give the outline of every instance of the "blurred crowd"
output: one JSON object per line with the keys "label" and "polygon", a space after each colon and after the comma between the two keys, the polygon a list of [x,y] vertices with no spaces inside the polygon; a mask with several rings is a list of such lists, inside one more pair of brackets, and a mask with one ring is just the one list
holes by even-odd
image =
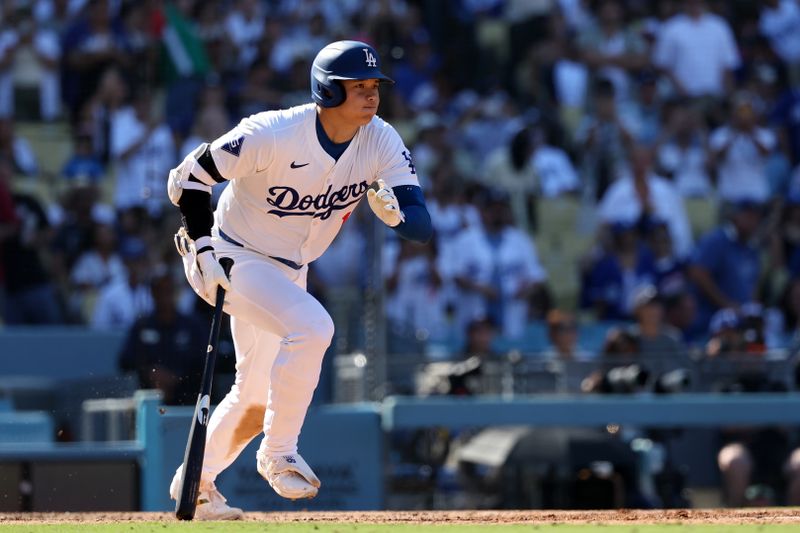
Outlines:
{"label": "blurred crowd", "polygon": [[[245,115],[309,102],[309,71],[316,52],[331,40],[358,39],[374,44],[396,85],[382,89],[380,115],[396,127],[410,149],[437,234],[427,246],[400,241],[391,230],[379,231],[368,209],[360,208],[347,223],[329,251],[310,267],[309,289],[329,307],[337,323],[336,351],[352,351],[364,343],[362,293],[379,276],[385,287],[382,300],[391,338],[401,340],[399,350],[434,354],[431,345],[449,347],[436,357],[492,359],[507,349],[522,351],[524,357],[582,361],[624,355],[667,356],[680,368],[690,347],[710,358],[736,354],[795,353],[800,345],[800,2],[793,0],[0,0],[0,315],[3,324],[79,324],[130,332],[120,361],[123,369],[138,372],[143,385],[162,388],[169,402],[180,402],[197,390],[188,370],[204,342],[207,306],[188,289],[171,238],[181,221],[166,196],[166,174],[192,149],[225,133]],[[745,479],[762,453],[743,445],[749,437],[735,436],[719,459],[734,501],[741,501]],[[51,156],[28,135],[48,135],[61,130],[70,153],[55,170],[43,168]],[[600,349],[580,346],[578,331],[584,324],[613,324]],[[610,374],[596,371],[572,387],[589,392],[620,392]],[[800,476],[800,455],[782,453],[776,464]],[[532,326],[545,327],[543,344],[529,344]],[[800,481],[792,483],[787,500],[800,502]],[[451,381],[454,393],[470,393],[463,381]],[[460,368],[468,375],[480,366],[469,362]]]}
{"label": "blurred crowd", "polygon": [[[382,93],[381,115],[395,125],[410,147],[436,230],[435,240],[424,247],[400,241],[388,230],[382,248],[385,306],[392,332],[422,341],[466,340],[470,326],[485,320],[506,340],[524,339],[526,328],[555,312],[573,313],[579,321],[633,322],[638,292],[654,287],[663,325],[679,343],[699,345],[718,333],[718,324],[745,323],[749,312],[759,315],[763,349],[792,347],[800,313],[800,5],[794,0],[737,1],[689,0],[453,0],[433,3],[420,0],[217,0],[5,0],[0,5],[0,231],[4,324],[83,323],[99,328],[126,328],[154,311],[153,280],[166,270],[180,277],[170,238],[180,220],[163,192],[166,173],[197,144],[218,137],[247,114],[309,102],[309,64],[323,44],[347,37],[374,43],[396,83]],[[325,301],[365,286],[375,242],[369,217],[361,209],[326,256],[312,266],[311,288]],[[66,126],[72,152],[54,176],[42,171],[38,154],[17,125]],[[198,301],[184,289],[174,301],[181,314],[191,313]]]}

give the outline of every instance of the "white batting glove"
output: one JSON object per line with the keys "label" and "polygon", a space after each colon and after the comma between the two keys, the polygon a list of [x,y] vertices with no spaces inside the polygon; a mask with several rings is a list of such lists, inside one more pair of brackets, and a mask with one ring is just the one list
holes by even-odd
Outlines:
{"label": "white batting glove", "polygon": [[400,208],[399,203],[391,188],[387,186],[383,180],[379,179],[377,182],[379,190],[369,189],[367,193],[367,197],[369,205],[372,210],[387,226],[394,227],[405,221],[404,215]]}
{"label": "white batting glove", "polygon": [[221,286],[226,290],[230,290],[230,281],[226,275],[215,254],[209,237],[202,237],[193,243],[195,257],[195,261],[191,267],[193,271],[199,271],[203,282],[203,287],[199,288],[203,293],[204,299],[212,303],[216,300],[217,287]]}

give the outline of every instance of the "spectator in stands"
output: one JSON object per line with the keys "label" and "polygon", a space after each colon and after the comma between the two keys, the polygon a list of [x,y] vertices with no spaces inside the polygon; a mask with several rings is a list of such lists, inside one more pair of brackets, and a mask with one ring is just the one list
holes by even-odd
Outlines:
{"label": "spectator in stands", "polygon": [[795,0],[764,0],[761,4],[759,23],[760,33],[768,38],[774,51],[789,67],[793,73],[794,81],[798,81],[800,74],[800,32],[797,31],[800,26],[800,7]]}
{"label": "spectator in stands", "polygon": [[[432,177],[432,185],[427,202],[434,230],[434,238],[440,255],[443,259],[444,268],[451,263],[449,258],[458,251],[456,244],[456,236],[469,226],[480,226],[480,216],[476,206],[468,202],[460,187],[460,179],[453,174],[450,166],[443,165],[436,168]],[[447,272],[442,273],[447,276]]]}
{"label": "spectator in stands", "polygon": [[687,352],[680,339],[682,335],[664,322],[664,307],[655,285],[646,284],[636,289],[633,300],[633,313],[636,323],[631,330],[639,337],[639,352],[642,356],[649,357],[662,358],[679,364],[685,357]]}
{"label": "spectator in stands", "polygon": [[65,290],[69,285],[69,279],[70,273],[78,257],[91,246],[94,228],[98,211],[98,201],[99,189],[90,184],[78,182],[70,186],[65,192],[61,201],[62,219],[51,245],[53,270],[57,284]]}
{"label": "spectator in stands", "polygon": [[619,320],[632,317],[633,297],[635,288],[643,284],[654,282],[655,268],[652,253],[639,241],[637,227],[631,222],[616,222],[610,225],[610,248],[601,255],[590,268],[582,289],[586,304],[594,310],[596,318],[600,320]]}
{"label": "spectator in stands", "polygon": [[83,133],[76,135],[74,142],[74,153],[65,164],[61,172],[63,176],[71,181],[89,182],[87,183],[97,184],[104,177],[105,170],[99,159],[94,153],[93,140],[90,134]]}
{"label": "spectator in stands", "polygon": [[114,65],[125,68],[128,64],[125,48],[124,36],[111,22],[108,0],[88,0],[85,9],[65,31],[62,39],[64,64],[62,82],[63,97],[70,109],[72,121],[76,121],[84,105],[95,92],[103,74],[108,67]]}
{"label": "spectator in stands", "polygon": [[122,370],[138,374],[140,388],[160,389],[164,396],[164,403],[171,405],[179,404],[186,405],[194,404],[200,386],[201,366],[198,355],[204,351],[208,327],[207,323],[195,314],[182,314],[176,309],[175,285],[167,268],[158,270],[151,283],[153,310],[135,321],[131,326],[121,353],[119,364]]}
{"label": "spectator in stands", "polygon": [[257,44],[264,32],[266,15],[263,3],[256,0],[236,0],[225,21],[225,27],[227,31],[227,36],[233,43],[239,51],[238,62],[242,69],[246,69],[255,62],[257,51]]}
{"label": "spectator in stands", "polygon": [[546,122],[535,130],[534,141],[534,150],[532,156],[532,165],[535,172],[538,192],[542,197],[548,199],[578,192],[580,187],[580,181],[577,173],[569,156],[558,144],[556,140],[556,125]]}
{"label": "spectator in stands", "polygon": [[13,19],[5,16],[0,29],[0,118],[12,118],[14,113],[13,82],[12,69],[14,64],[16,51],[19,44],[19,34],[15,27]]}
{"label": "spectator in stands", "polygon": [[466,340],[463,351],[464,358],[478,357],[482,360],[495,359],[499,357],[499,355],[493,346],[498,333],[498,329],[494,322],[488,319],[479,319],[468,323],[465,333]]}
{"label": "spectator in stands", "polygon": [[157,2],[149,1],[142,2],[124,2],[120,7],[120,11],[116,24],[122,24],[126,52],[130,66],[126,70],[126,75],[134,91],[145,90],[154,86],[157,82],[159,59],[162,43],[159,26],[161,19],[160,7]]}
{"label": "spectator in stands", "polygon": [[761,221],[761,204],[745,200],[741,200],[734,206],[730,221],[706,235],[699,243],[690,262],[689,276],[696,289],[698,300],[698,327],[706,329],[711,316],[718,309],[731,308],[738,309],[741,305],[754,300],[760,273],[760,245],[754,240]]}
{"label": "spectator in stands", "polygon": [[787,281],[800,278],[800,194],[791,191],[785,198],[779,215],[774,225],[770,224],[768,235],[768,258],[766,270],[772,274],[765,281],[766,296],[768,302],[774,302],[781,299],[780,295],[786,287]]}
{"label": "spectator in stands", "polygon": [[270,68],[265,58],[257,58],[255,62],[249,67],[245,81],[239,96],[239,115],[246,116],[267,110],[278,109],[283,95],[275,88],[275,73]]}
{"label": "spectator in stands", "polygon": [[[5,323],[10,325],[31,324],[58,324],[63,322],[63,315],[59,300],[43,255],[52,236],[52,228],[42,205],[34,196],[16,192],[11,198],[14,213],[12,219],[9,213],[4,213],[5,230],[11,229],[13,233],[0,241],[6,286],[4,318]],[[0,183],[7,184],[11,178],[11,166],[8,161],[0,159]]]}
{"label": "spectator in stands", "polygon": [[130,89],[118,68],[112,67],[105,71],[101,77],[96,91],[82,109],[77,124],[74,128],[78,135],[88,135],[92,138],[93,153],[103,165],[107,165],[111,160],[111,151],[112,117],[123,108],[129,96]]}
{"label": "spectator in stands", "polygon": [[672,181],[680,194],[684,197],[708,198],[714,195],[714,189],[708,170],[709,159],[708,146],[708,136],[698,115],[694,113],[686,100],[678,100],[670,107],[667,119],[656,148],[658,172]]}
{"label": "spectator in stands", "polygon": [[476,166],[497,148],[508,145],[511,139],[524,123],[520,110],[515,103],[504,90],[498,89],[481,98],[471,110],[464,114],[459,125],[460,134],[452,141],[456,145],[461,144],[461,149],[471,156]]}
{"label": "spectator in stands", "polygon": [[623,125],[617,111],[614,86],[609,80],[601,79],[595,83],[592,92],[593,114],[585,118],[576,133],[576,143],[582,156],[581,163],[584,186],[591,197],[599,200],[625,167],[628,152],[632,143],[632,137],[627,126]]}
{"label": "spectator in stands", "polygon": [[745,353],[745,340],[742,334],[740,316],[736,309],[730,308],[723,308],[713,314],[710,321],[709,332],[711,336],[705,347],[705,355],[709,357],[715,357],[733,354],[737,355]]}
{"label": "spectator in stands", "polygon": [[659,294],[672,293],[684,290],[688,286],[687,269],[686,259],[677,257],[673,249],[672,240],[667,223],[661,220],[655,219],[646,225],[645,234],[646,241],[653,255],[655,264],[655,276],[654,283]]}
{"label": "spectator in stands", "polygon": [[408,49],[408,57],[396,64],[392,74],[396,82],[396,89],[406,103],[413,109],[421,109],[420,90],[432,82],[434,74],[440,65],[440,59],[431,45],[430,38],[424,30],[414,36],[415,41]]}
{"label": "spectator in stands", "polygon": [[108,285],[122,280],[126,280],[128,275],[122,260],[117,253],[117,243],[112,221],[105,223],[96,223],[93,230],[91,247],[78,257],[71,271],[70,276],[71,287],[70,310],[73,314],[87,318],[91,316],[91,307],[98,292]]}
{"label": "spectator in stands", "polygon": [[547,313],[545,321],[547,325],[547,334],[550,345],[542,354],[542,357],[549,359],[566,360],[564,361],[592,359],[592,355],[579,347],[578,342],[578,325],[574,317],[571,313],[556,309],[553,309]]}
{"label": "spectator in stands", "polygon": [[733,87],[733,71],[741,64],[733,33],[727,22],[719,16],[707,11],[705,0],[683,0],[683,12],[670,19],[659,28],[655,47],[653,53],[653,61],[669,79],[675,91],[679,96],[720,98]]}
{"label": "spectator in stands", "polygon": [[711,156],[711,163],[716,167],[718,175],[717,186],[720,198],[727,203],[745,199],[764,202],[770,198],[770,186],[765,167],[768,154],[776,147],[776,136],[769,130],[758,125],[759,118],[756,112],[752,96],[746,93],[738,93],[732,100],[732,110],[730,123],[715,130],[711,135],[709,141]]}
{"label": "spectator in stands", "polygon": [[179,151],[180,154],[188,154],[204,142],[209,142],[209,139],[215,139],[229,130],[231,126],[229,118],[223,107],[216,105],[210,105],[201,109],[198,113],[192,129],[192,133],[183,143]]}
{"label": "spectator in stands", "polygon": [[685,286],[683,289],[671,291],[665,291],[663,298],[665,318],[665,323],[681,333],[681,339],[684,344],[691,345],[700,339],[694,332],[692,327],[696,319],[697,309],[697,305],[694,296]]}
{"label": "spectator in stands", "polygon": [[144,242],[134,239],[127,239],[120,252],[127,275],[124,279],[115,278],[101,289],[98,294],[91,315],[90,326],[95,329],[126,329],[138,318],[151,312],[153,308],[153,300],[148,282],[147,275],[151,268],[148,259],[146,246]]}
{"label": "spectator in stands", "polygon": [[[7,69],[0,76],[0,116],[9,117],[14,113],[18,118],[26,120],[41,119],[47,121],[54,120],[59,115],[61,100],[58,67],[61,54],[61,45],[58,34],[52,29],[45,26],[33,17],[31,6],[26,3],[19,4],[13,8],[7,5],[3,13],[13,29],[14,43],[12,47],[6,48],[4,56],[0,64],[7,64]],[[6,32],[0,41],[10,36]]]}
{"label": "spectator in stands", "polygon": [[165,102],[165,121],[178,139],[187,136],[193,123],[197,104],[197,99],[203,88],[203,81],[210,72],[211,68],[208,52],[201,37],[200,30],[192,21],[192,10],[194,2],[167,2],[164,6],[162,12],[165,58],[164,64],[166,89]]}
{"label": "spectator in stands", "polygon": [[151,95],[144,90],[135,95],[133,105],[124,108],[113,116],[111,124],[111,153],[115,162],[117,178],[114,194],[115,207],[120,210],[136,207],[145,207],[153,218],[160,216],[164,205],[162,181],[177,160],[172,134],[168,126],[153,112]]}
{"label": "spectator in stands", "polygon": [[534,214],[537,185],[536,181],[537,173],[534,167],[534,158],[536,147],[535,132],[533,128],[525,127],[518,131],[511,140],[509,145],[498,147],[488,157],[480,176],[480,180],[488,186],[493,186],[506,192],[510,195],[511,207],[515,223],[522,229],[529,231],[535,226]]}
{"label": "spectator in stands", "polygon": [[645,43],[637,33],[626,29],[624,25],[625,12],[623,4],[620,0],[602,0],[595,4],[597,16],[597,24],[589,27],[579,34],[582,61],[595,72],[596,76],[607,79],[613,83],[618,101],[629,99],[632,92],[630,73],[644,67],[647,62]]}
{"label": "spectator in stands", "polygon": [[401,240],[399,244],[400,249],[398,257],[393,263],[393,270],[386,279],[387,299],[386,306],[387,318],[402,330],[412,333],[417,338],[435,338],[448,330],[446,308],[447,300],[437,262],[437,251],[434,241],[423,245]]}
{"label": "spectator in stands", "polygon": [[640,353],[640,338],[630,328],[614,327],[608,330],[599,361],[601,368],[593,371],[581,381],[581,391],[587,393],[627,393],[640,392],[645,389],[649,375],[645,369],[634,362]]}
{"label": "spectator in stands", "polygon": [[499,325],[502,334],[513,338],[521,335],[527,320],[532,300],[542,297],[546,293],[544,285],[547,275],[538,259],[534,243],[528,235],[513,225],[507,194],[497,191],[489,191],[481,206],[482,226],[465,229],[456,238],[458,243],[453,245],[452,274],[459,291],[457,309],[461,316],[459,323],[465,324],[477,318],[488,317]]}
{"label": "spectator in stands", "polygon": [[792,165],[800,165],[800,87],[796,86],[791,86],[784,89],[782,93],[778,95],[775,101],[770,103],[768,116],[770,125],[775,128],[786,138],[787,149]]}
{"label": "spectator in stands", "polygon": [[23,137],[16,134],[13,120],[9,118],[0,118],[0,157],[11,163],[13,173],[29,176],[35,176],[38,172],[38,165],[35,154],[29,142]]}
{"label": "spectator in stands", "polygon": [[589,69],[581,60],[581,56],[576,35],[563,35],[563,52],[554,61],[552,74],[554,89],[554,100],[558,107],[560,120],[570,139],[574,137],[576,131],[585,112],[590,83],[590,76]]}
{"label": "spectator in stands", "polygon": [[650,149],[638,145],[631,153],[630,174],[626,174],[610,186],[600,203],[598,208],[600,220],[608,223],[623,222],[638,225],[641,229],[657,219],[667,222],[674,247],[675,253],[678,257],[686,257],[692,250],[692,233],[683,201],[672,183],[653,173],[652,166],[652,153]]}
{"label": "spectator in stands", "polygon": [[636,96],[621,104],[620,113],[624,118],[624,123],[628,125],[631,133],[636,143],[651,147],[658,141],[662,128],[662,118],[665,110],[659,94],[657,73],[650,70],[645,70],[640,72],[636,78]]}

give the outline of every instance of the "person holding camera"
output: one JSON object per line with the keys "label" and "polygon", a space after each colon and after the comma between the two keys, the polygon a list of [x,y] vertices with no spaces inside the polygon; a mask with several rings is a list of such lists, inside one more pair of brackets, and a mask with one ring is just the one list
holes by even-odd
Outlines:
{"label": "person holding camera", "polygon": [[709,140],[711,155],[711,163],[717,170],[717,190],[722,201],[729,204],[745,199],[761,202],[767,201],[770,195],[770,188],[766,170],[767,157],[776,147],[777,139],[771,130],[758,126],[759,119],[752,95],[743,92],[735,95],[731,102],[731,119],[729,124],[721,126],[712,133]]}

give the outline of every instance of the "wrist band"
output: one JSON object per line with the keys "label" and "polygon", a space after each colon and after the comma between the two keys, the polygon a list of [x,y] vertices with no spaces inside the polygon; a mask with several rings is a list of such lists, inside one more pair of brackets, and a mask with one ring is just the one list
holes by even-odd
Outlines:
{"label": "wrist band", "polygon": [[207,251],[214,251],[214,248],[211,246],[206,245],[198,250],[197,249],[196,255],[199,255]]}

